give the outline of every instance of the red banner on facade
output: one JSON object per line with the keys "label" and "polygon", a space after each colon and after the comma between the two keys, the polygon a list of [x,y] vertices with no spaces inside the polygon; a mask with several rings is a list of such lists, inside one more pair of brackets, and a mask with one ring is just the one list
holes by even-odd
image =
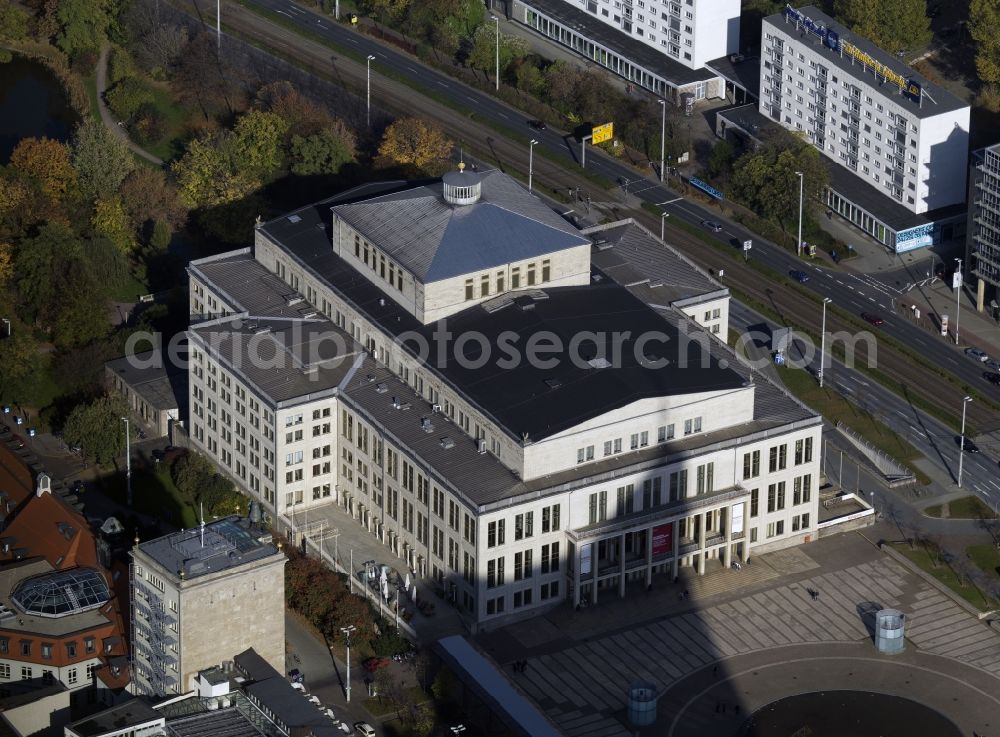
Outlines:
{"label": "red banner on facade", "polygon": [[673,544],[673,523],[666,524],[657,526],[652,529],[652,554],[654,558],[672,553]]}

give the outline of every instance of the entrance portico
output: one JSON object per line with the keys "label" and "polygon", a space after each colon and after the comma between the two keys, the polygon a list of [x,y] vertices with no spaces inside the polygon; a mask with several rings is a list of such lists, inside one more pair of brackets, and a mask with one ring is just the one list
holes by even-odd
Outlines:
{"label": "entrance portico", "polygon": [[699,575],[704,575],[707,559],[720,557],[725,567],[732,565],[734,552],[743,563],[749,558],[749,548],[745,526],[748,515],[750,491],[737,486],[692,497],[569,531],[570,549],[568,573],[574,606],[584,601],[596,605],[600,589],[617,585],[619,596],[624,598],[627,580],[642,581],[649,587],[655,571],[676,577],[682,564],[696,569]]}

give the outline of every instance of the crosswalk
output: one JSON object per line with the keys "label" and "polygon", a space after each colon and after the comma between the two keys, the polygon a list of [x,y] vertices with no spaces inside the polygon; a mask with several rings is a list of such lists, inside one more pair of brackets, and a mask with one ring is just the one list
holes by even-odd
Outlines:
{"label": "crosswalk", "polygon": [[[800,578],[793,583],[768,588],[752,585],[779,578],[775,568],[762,562],[742,572],[721,572],[691,584],[693,598],[700,599],[732,588],[727,575],[742,576],[753,592],[697,610],[579,642],[571,647],[533,658],[527,672],[519,677],[518,684],[537,703],[568,737],[624,737],[630,734],[623,719],[629,685],[641,680],[652,682],[662,691],[680,679],[726,658],[785,645],[824,643],[855,643],[871,637],[861,613],[880,608],[898,608],[908,615],[907,637],[911,645],[1000,675],[1000,637],[949,598],[890,558],[882,558],[843,569]],[[754,582],[746,578],[747,573],[758,577]],[[801,566],[802,561],[790,561],[793,566]]]}

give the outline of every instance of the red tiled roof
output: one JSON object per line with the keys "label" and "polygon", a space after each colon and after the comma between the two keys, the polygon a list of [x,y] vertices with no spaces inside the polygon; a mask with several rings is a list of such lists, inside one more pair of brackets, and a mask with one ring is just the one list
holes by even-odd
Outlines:
{"label": "red tiled roof", "polygon": [[96,543],[85,518],[70,507],[58,497],[46,492],[31,498],[17,513],[0,535],[4,542],[8,543],[6,552],[0,547],[0,563],[18,558],[43,557],[57,570],[81,566],[98,567]]}

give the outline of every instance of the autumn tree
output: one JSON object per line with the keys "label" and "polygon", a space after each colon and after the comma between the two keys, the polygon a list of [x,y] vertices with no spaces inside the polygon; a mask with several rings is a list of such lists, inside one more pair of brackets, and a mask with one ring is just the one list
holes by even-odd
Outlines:
{"label": "autumn tree", "polygon": [[56,35],[56,45],[71,57],[83,51],[96,50],[105,39],[112,25],[115,6],[114,0],[60,0],[56,13],[59,29]]}
{"label": "autumn tree", "polygon": [[[495,74],[497,64],[496,29],[493,23],[480,25],[475,31],[472,37],[472,46],[465,63],[471,67],[485,72]],[[501,76],[504,76],[507,69],[515,60],[526,55],[527,51],[527,44],[523,39],[500,33],[499,62]]]}
{"label": "autumn tree", "polygon": [[856,33],[892,53],[907,49],[916,49],[927,45],[931,39],[930,20],[927,15],[927,0],[836,0],[835,15]]}
{"label": "autumn tree", "polygon": [[136,230],[144,228],[150,221],[163,220],[174,230],[181,228],[185,223],[187,216],[186,208],[179,200],[176,190],[169,184],[163,171],[146,167],[136,167],[125,179],[121,188],[121,198]]}
{"label": "autumn tree", "polygon": [[128,412],[128,408],[123,399],[117,396],[106,395],[92,402],[76,406],[68,416],[63,429],[63,437],[68,445],[81,447],[83,456],[101,466],[109,466],[125,452],[125,440],[121,420]]}
{"label": "autumn tree", "polygon": [[22,400],[36,386],[43,367],[44,356],[40,351],[40,346],[28,330],[16,330],[9,336],[0,340],[0,398],[8,402]]}
{"label": "autumn tree", "polygon": [[404,17],[411,4],[412,0],[361,0],[359,7],[363,13],[374,18],[380,22],[395,23]]}
{"label": "autumn tree", "polygon": [[300,93],[291,83],[285,80],[280,80],[264,86],[257,92],[256,105],[262,110],[276,114],[285,121],[289,135],[309,136],[335,123],[335,119],[328,111]]}
{"label": "autumn tree", "polygon": [[233,167],[255,179],[266,180],[281,166],[283,157],[282,140],[288,124],[277,114],[253,109],[237,120],[231,140],[226,147]]}
{"label": "autumn tree", "polygon": [[6,287],[9,283],[13,275],[14,255],[14,248],[12,244],[5,242],[0,242],[0,288]]}
{"label": "autumn tree", "polygon": [[996,32],[1000,25],[1000,4],[995,0],[971,0],[968,27],[970,35],[976,43],[976,66],[979,78],[983,82],[1000,83],[1000,35]]}
{"label": "autumn tree", "polygon": [[29,21],[29,15],[20,7],[12,3],[0,4],[0,39],[19,40],[24,38],[28,33]]}
{"label": "autumn tree", "polygon": [[746,154],[735,163],[730,181],[733,197],[763,216],[781,224],[790,223],[797,217],[799,181],[797,171],[803,172],[803,183],[809,203],[818,198],[828,183],[828,174],[820,154],[813,146],[793,138],[790,143],[770,145]]}
{"label": "autumn tree", "polygon": [[236,169],[227,144],[228,135],[221,133],[193,140],[188,145],[184,155],[171,166],[177,179],[179,199],[187,208],[211,207],[235,201],[255,190],[262,183],[246,171]]}
{"label": "autumn tree", "polygon": [[409,117],[396,120],[386,129],[378,151],[381,157],[400,164],[411,165],[422,169],[438,165],[450,155],[453,145],[445,136],[442,130],[424,120]]}
{"label": "autumn tree", "polygon": [[135,161],[125,142],[116,136],[96,118],[89,117],[76,128],[72,145],[72,162],[77,174],[81,191],[88,199],[94,199],[100,196],[110,196],[117,192],[128,175],[135,167]]}
{"label": "autumn tree", "polygon": [[332,127],[324,129],[317,133],[305,137],[297,135],[293,136],[291,146],[292,172],[301,175],[328,175],[337,174],[343,165],[354,161],[356,153],[356,146],[353,134],[342,123],[338,130]]}
{"label": "autumn tree", "polygon": [[75,182],[75,171],[72,165],[69,149],[66,145],[58,141],[43,137],[43,138],[23,138],[11,154],[10,164],[17,172],[36,184],[44,194],[54,199],[60,199]]}
{"label": "autumn tree", "polygon": [[125,77],[108,90],[105,95],[108,106],[120,120],[129,121],[142,106],[153,102],[154,98],[152,91],[136,77]]}
{"label": "autumn tree", "polygon": [[118,197],[112,196],[110,197],[101,197],[96,201],[91,224],[96,234],[108,239],[122,254],[129,254],[135,247],[133,232],[129,218],[124,206]]}

